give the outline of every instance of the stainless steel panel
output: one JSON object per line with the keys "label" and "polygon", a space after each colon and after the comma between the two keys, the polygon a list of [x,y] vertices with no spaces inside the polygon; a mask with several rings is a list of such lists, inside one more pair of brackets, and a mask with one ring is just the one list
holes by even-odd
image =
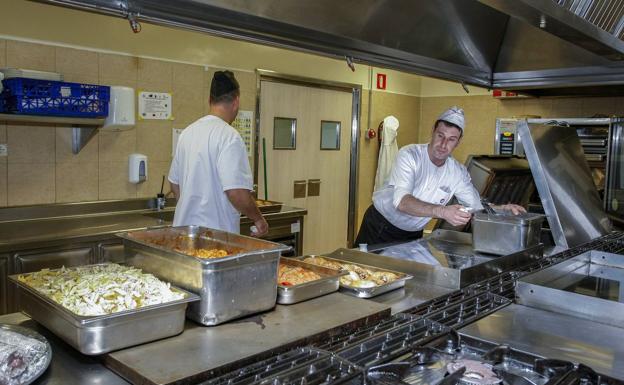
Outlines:
{"label": "stainless steel panel", "polygon": [[83,247],[71,249],[37,250],[16,253],[13,257],[14,268],[16,273],[22,273],[36,271],[46,268],[58,268],[63,266],[67,267],[84,265],[94,263],[95,261],[94,251],[92,246],[87,246]]}
{"label": "stainless steel panel", "polygon": [[122,242],[115,243],[101,243],[97,245],[98,253],[98,263],[106,262],[119,263],[123,263],[125,260],[125,252],[124,247]]}
{"label": "stainless steel panel", "polygon": [[339,289],[340,282],[340,277],[346,274],[320,266],[289,258],[280,258],[280,264],[285,264],[293,266],[299,266],[319,274],[321,278],[317,280],[297,285],[289,286],[281,285],[278,281],[278,292],[277,303],[282,304],[293,304],[334,292]]}
{"label": "stainless steel panel", "polygon": [[474,213],[472,220],[472,225],[473,247],[475,251],[499,255],[507,255],[535,246],[540,242],[541,228],[544,216],[540,214],[528,213],[517,215],[506,214],[492,215],[485,213]]}
{"label": "stainless steel panel", "polygon": [[473,250],[471,239],[471,234],[445,230],[435,230],[430,237],[414,241],[386,247],[371,251],[378,254],[365,253],[353,250],[340,254],[337,258],[358,262],[359,261],[384,268],[388,268],[410,274],[414,276],[413,280],[421,284],[453,289],[458,289],[483,280],[505,271],[510,271],[540,259],[543,255],[543,246],[537,246],[508,255],[497,257],[478,253]]}
{"label": "stainless steel panel", "polygon": [[591,320],[595,322],[621,327],[624,323],[624,262],[621,255],[595,251],[590,251],[520,279],[517,283],[516,295],[518,303],[529,306]]}
{"label": "stainless steel panel", "polygon": [[568,127],[533,124],[529,125],[526,121],[521,121],[518,126],[526,154],[556,245],[567,248],[581,244],[610,232],[611,224],[603,208],[576,132]]}
{"label": "stainless steel panel", "polygon": [[[288,248],[283,245],[259,239],[196,226],[186,226],[147,230],[118,234],[124,241],[127,264],[141,268],[168,282],[200,295],[201,301],[191,304],[188,314],[190,318],[204,325],[216,325],[232,319],[267,310],[275,307],[277,292],[277,270],[280,253]],[[196,247],[207,248],[220,248],[229,251],[231,255],[221,258],[201,259],[173,250],[179,236]]]}
{"label": "stainless steel panel", "polygon": [[175,288],[185,294],[185,298],[171,302],[100,316],[80,316],[73,313],[51,299],[18,280],[17,274],[9,277],[18,287],[20,309],[80,352],[87,355],[96,355],[160,339],[181,333],[184,329],[185,312],[188,303],[199,300],[197,295]]}
{"label": "stainless steel panel", "polygon": [[578,363],[584,363],[598,372],[624,381],[624,329],[570,316],[519,305],[512,304],[494,313],[459,330],[461,334],[496,343],[508,345],[513,348],[533,353],[545,357],[560,359]]}

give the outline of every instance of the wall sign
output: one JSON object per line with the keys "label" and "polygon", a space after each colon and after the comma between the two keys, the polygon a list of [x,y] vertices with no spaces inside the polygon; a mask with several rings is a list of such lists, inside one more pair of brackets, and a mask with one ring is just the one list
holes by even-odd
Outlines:
{"label": "wall sign", "polygon": [[248,156],[251,157],[252,155],[253,133],[252,126],[253,128],[253,111],[247,111],[239,110],[238,114],[232,125],[240,134],[245,144]]}
{"label": "wall sign", "polygon": [[172,120],[172,96],[170,93],[141,91],[138,97],[139,119],[146,120]]}

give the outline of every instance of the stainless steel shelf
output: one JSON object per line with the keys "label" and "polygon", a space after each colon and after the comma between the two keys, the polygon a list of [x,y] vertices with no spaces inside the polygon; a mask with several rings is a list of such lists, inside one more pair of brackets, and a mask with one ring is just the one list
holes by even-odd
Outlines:
{"label": "stainless steel shelf", "polygon": [[9,114],[0,114],[0,121],[13,122],[36,123],[66,124],[71,125],[77,125],[100,126],[104,123],[105,119],[103,118],[80,118],[68,117],[46,116],[29,115]]}
{"label": "stainless steel shelf", "polygon": [[77,155],[80,151],[97,132],[98,128],[104,124],[106,118],[82,118],[66,117],[46,116],[30,115],[8,114],[0,114],[0,122],[34,123],[55,124],[70,125],[72,128],[72,152]]}

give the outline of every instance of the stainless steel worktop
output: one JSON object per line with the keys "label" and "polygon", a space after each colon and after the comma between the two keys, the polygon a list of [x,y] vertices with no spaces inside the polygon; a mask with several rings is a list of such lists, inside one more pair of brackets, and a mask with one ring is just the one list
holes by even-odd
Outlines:
{"label": "stainless steel worktop", "polygon": [[601,373],[617,378],[624,378],[624,329],[570,316],[519,305],[511,305],[461,329],[460,333],[488,341],[508,345],[513,348],[535,353],[545,357],[562,359],[574,362],[581,362]]}
{"label": "stainless steel worktop", "polygon": [[53,356],[52,361],[50,366],[42,376],[33,383],[35,385],[66,385],[70,384],[91,385],[98,385],[102,384],[111,385],[125,385],[129,383],[105,367],[97,358],[85,356],[78,352],[31,319],[20,313],[11,314],[0,316],[0,323],[20,325],[36,331],[46,337],[52,346]]}
{"label": "stainless steel worktop", "polygon": [[[76,215],[64,217],[54,217],[29,220],[0,222],[0,250],[11,250],[12,246],[49,240],[68,239],[111,235],[117,232],[169,225],[173,218],[174,208],[168,208],[163,211],[143,210],[80,215]],[[278,212],[265,214],[266,219],[277,219],[295,216],[303,216],[307,210],[285,206]],[[248,218],[242,217],[241,223],[249,222]]]}

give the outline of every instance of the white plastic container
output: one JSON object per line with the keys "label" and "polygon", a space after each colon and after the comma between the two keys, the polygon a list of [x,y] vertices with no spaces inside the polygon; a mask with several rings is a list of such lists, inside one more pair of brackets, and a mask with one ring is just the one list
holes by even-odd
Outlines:
{"label": "white plastic container", "polygon": [[110,86],[110,92],[109,113],[104,124],[101,128],[103,130],[118,131],[130,129],[135,126],[135,93],[133,88],[120,86]]}
{"label": "white plastic container", "polygon": [[146,181],[148,177],[148,159],[146,155],[137,153],[129,154],[129,182],[135,184]]}

